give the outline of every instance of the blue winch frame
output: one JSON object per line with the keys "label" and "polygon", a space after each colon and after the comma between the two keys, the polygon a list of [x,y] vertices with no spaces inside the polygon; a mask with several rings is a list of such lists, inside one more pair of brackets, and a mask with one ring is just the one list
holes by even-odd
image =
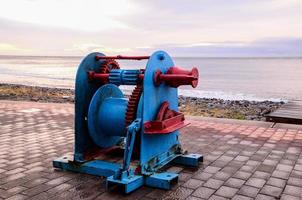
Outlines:
{"label": "blue winch frame", "polygon": [[[163,51],[157,51],[150,56],[144,73],[143,92],[138,106],[137,115],[137,119],[128,126],[125,137],[126,141],[124,153],[123,163],[117,163],[104,160],[94,159],[88,156],[97,151],[104,142],[100,144],[96,144],[92,138],[101,137],[97,135],[101,130],[95,131],[94,126],[98,123],[91,120],[92,116],[97,115],[96,111],[104,99],[114,97],[123,98],[123,94],[115,84],[107,84],[103,85],[88,81],[87,72],[92,71],[99,72],[100,66],[104,60],[95,60],[96,55],[104,56],[104,54],[98,53],[89,54],[81,63],[77,71],[75,93],[75,148],[73,157],[68,156],[64,156],[53,161],[53,165],[55,168],[94,175],[107,177],[106,185],[108,189],[115,187],[121,187],[124,192],[128,193],[143,185],[164,189],[170,189],[173,184],[177,182],[179,174],[170,172],[158,172],[160,168],[172,162],[178,164],[194,167],[198,167],[203,158],[201,154],[187,154],[183,153],[178,139],[179,131],[175,131],[171,133],[159,135],[145,134],[143,123],[154,120],[160,106],[163,102],[168,101],[171,109],[178,111],[178,98],[177,89],[163,84],[156,86],[153,79],[154,73],[159,69],[164,73],[175,64],[167,53]],[[140,155],[139,164],[141,171],[138,173],[134,173],[134,168],[130,166],[132,153],[136,134],[140,134]],[[107,138],[105,143],[111,142],[109,146],[117,142],[118,138],[112,136],[112,140]],[[113,83],[118,83],[123,82],[114,80]],[[125,73],[116,72],[116,75]],[[129,83],[133,84],[131,78]]]}

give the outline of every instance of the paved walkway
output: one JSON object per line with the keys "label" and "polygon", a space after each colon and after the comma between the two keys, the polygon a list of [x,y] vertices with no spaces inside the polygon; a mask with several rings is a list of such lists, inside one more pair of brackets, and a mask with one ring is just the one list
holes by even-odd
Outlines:
{"label": "paved walkway", "polygon": [[179,184],[170,191],[166,191],[144,187],[128,195],[124,195],[105,192],[104,179],[92,176],[56,170],[52,169],[52,160],[73,150],[73,105],[67,104],[50,104],[0,101],[0,199],[117,199],[232,199],[283,199],[287,200],[294,199],[302,199],[302,129],[298,126],[291,129],[281,128],[269,128],[272,124],[229,120],[217,120],[190,118],[192,125],[186,128],[182,132],[181,140],[185,148],[192,152],[203,153],[205,162],[197,170],[187,169],[180,166],[169,167],[170,171],[180,172]]}

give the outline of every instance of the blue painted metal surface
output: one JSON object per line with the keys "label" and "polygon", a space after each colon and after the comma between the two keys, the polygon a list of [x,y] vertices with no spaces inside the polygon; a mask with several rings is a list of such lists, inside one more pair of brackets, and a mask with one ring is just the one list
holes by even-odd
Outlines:
{"label": "blue painted metal surface", "polygon": [[171,189],[172,186],[177,183],[178,179],[178,174],[169,172],[164,172],[162,173],[155,173],[149,176],[146,176],[145,180],[145,184],[148,186],[158,188],[167,190]]}
{"label": "blue painted metal surface", "polygon": [[122,171],[126,171],[129,169],[130,163],[131,158],[134,145],[135,137],[137,132],[140,130],[141,126],[141,119],[137,119],[134,121],[128,126],[127,131],[126,143],[124,153],[124,157]]}
{"label": "blue painted metal surface", "polygon": [[110,190],[114,188],[114,187],[118,187],[119,191],[123,191],[125,193],[129,193],[135,190],[140,187],[144,184],[144,177],[140,175],[131,175],[126,178],[120,179],[115,179],[114,176],[111,176],[107,178],[106,185],[107,189]]}
{"label": "blue painted metal surface", "polygon": [[[144,81],[143,109],[143,123],[154,120],[156,118],[157,112],[163,102],[168,101],[170,105],[170,109],[178,111],[178,96],[177,89],[168,86],[164,84],[157,86],[154,83],[154,74],[159,68],[164,74],[170,67],[175,66],[170,56],[166,53],[162,51],[157,51],[149,58],[145,72]],[[154,162],[157,162],[157,156],[161,155],[173,148],[175,145],[179,145],[178,137],[179,133],[178,131],[169,134],[161,135],[151,135],[145,134],[142,128],[141,135],[141,148],[140,161],[142,168],[142,174],[150,174],[150,172],[154,172],[158,168],[152,168],[153,165],[157,166],[161,165],[160,162],[154,164]],[[179,149],[175,147],[175,152],[171,152],[172,155],[178,153]]]}
{"label": "blue painted metal surface", "polygon": [[[170,189],[173,184],[178,181],[178,174],[165,172],[158,173],[159,169],[172,162],[189,166],[197,167],[202,160],[202,156],[198,154],[183,154],[178,138],[179,132],[175,131],[167,134],[144,134],[144,123],[155,120],[157,113],[163,102],[169,102],[169,108],[178,112],[178,99],[177,88],[170,87],[164,83],[158,85],[154,84],[154,74],[158,70],[165,74],[169,68],[174,66],[172,59],[166,52],[161,51],[157,51],[150,56],[146,68],[142,77],[138,76],[143,72],[140,70],[128,70],[114,69],[109,72],[109,80],[110,84],[107,84],[89,81],[87,74],[90,71],[99,72],[101,64],[105,61],[95,59],[96,55],[103,56],[101,53],[94,53],[90,54],[83,60],[78,69],[76,80],[75,109],[75,145],[74,158],[63,157],[53,161],[53,166],[61,169],[107,177],[107,187],[110,188],[115,186],[121,187],[124,192],[128,193],[136,189],[144,184],[154,187],[164,189]],[[128,101],[124,96],[118,85],[135,85],[142,80],[143,77],[143,91],[138,104],[136,116],[137,119],[128,127],[128,132],[125,124],[125,114],[127,109]],[[116,162],[109,162],[105,160],[100,160],[97,154],[99,150],[121,144],[126,136],[126,141],[123,161],[122,165]],[[131,165],[131,159],[134,146],[139,150],[139,162],[135,162],[135,165]],[[87,157],[91,153],[97,153],[91,157],[91,162]],[[136,169],[138,174],[133,174]]]}
{"label": "blue painted metal surface", "polygon": [[110,71],[109,76],[109,82],[116,85],[136,85],[138,81],[138,75],[140,74],[140,70],[126,70],[118,69],[114,69]]}
{"label": "blue painted metal surface", "polygon": [[119,164],[104,161],[98,160],[89,161],[82,163],[74,162],[72,158],[69,158],[68,156],[64,156],[62,157],[57,159],[53,161],[53,166],[61,169],[76,172],[89,174],[99,176],[109,177],[118,173],[120,166]]}
{"label": "blue painted metal surface", "polygon": [[122,138],[120,137],[125,136],[126,131],[125,128],[125,114],[127,106],[127,101],[124,96],[121,90],[116,86],[112,84],[106,84],[98,89],[91,101],[88,114],[88,122],[89,132],[95,144],[96,144],[100,147],[105,148],[111,147],[117,144]]}
{"label": "blue painted metal surface", "polygon": [[93,83],[88,80],[87,72],[92,70],[98,72],[100,71],[100,66],[105,60],[96,60],[94,57],[98,55],[103,56],[105,55],[100,53],[95,52],[88,55],[84,58],[78,68],[76,77],[75,90],[75,146],[74,159],[79,162],[85,161],[85,154],[89,153],[90,149],[94,149],[96,147],[91,138],[88,131],[87,119],[88,109],[92,97],[96,91],[102,84]]}
{"label": "blue painted metal surface", "polygon": [[199,154],[183,154],[185,155],[181,155],[177,157],[173,160],[174,163],[181,164],[187,166],[194,167],[198,167],[200,162],[204,161],[203,160],[203,156]]}

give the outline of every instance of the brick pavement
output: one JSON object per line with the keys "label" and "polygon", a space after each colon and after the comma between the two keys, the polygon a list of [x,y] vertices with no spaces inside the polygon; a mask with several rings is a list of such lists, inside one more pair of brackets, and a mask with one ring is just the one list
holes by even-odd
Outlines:
{"label": "brick pavement", "polygon": [[191,120],[192,125],[183,130],[181,138],[183,145],[189,152],[203,153],[205,162],[196,170],[175,166],[170,167],[169,171],[180,172],[179,183],[170,191],[166,191],[144,187],[128,195],[106,192],[103,178],[52,169],[52,160],[64,154],[72,152],[73,144],[73,104],[49,104],[22,102],[0,101],[0,199],[146,199],[271,199],[302,199],[302,129],[270,128],[266,126],[251,125],[250,123],[237,123],[233,120],[222,123],[218,121],[212,122],[208,120]]}

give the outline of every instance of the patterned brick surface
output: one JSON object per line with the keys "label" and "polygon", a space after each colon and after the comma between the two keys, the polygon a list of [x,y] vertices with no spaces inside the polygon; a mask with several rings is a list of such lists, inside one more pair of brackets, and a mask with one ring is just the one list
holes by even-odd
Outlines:
{"label": "patterned brick surface", "polygon": [[268,128],[269,127],[240,123],[233,121],[223,122],[215,121],[191,120],[191,125],[183,130],[180,138],[184,148],[191,152],[196,152],[204,155],[204,163],[196,170],[185,168],[181,166],[171,166],[168,171],[180,172],[179,183],[172,190],[166,191],[143,187],[127,196],[117,193],[109,193],[105,191],[104,178],[52,169],[52,160],[64,154],[73,152],[73,104],[52,104],[0,101],[0,199],[113,199],[302,199],[302,129]]}

